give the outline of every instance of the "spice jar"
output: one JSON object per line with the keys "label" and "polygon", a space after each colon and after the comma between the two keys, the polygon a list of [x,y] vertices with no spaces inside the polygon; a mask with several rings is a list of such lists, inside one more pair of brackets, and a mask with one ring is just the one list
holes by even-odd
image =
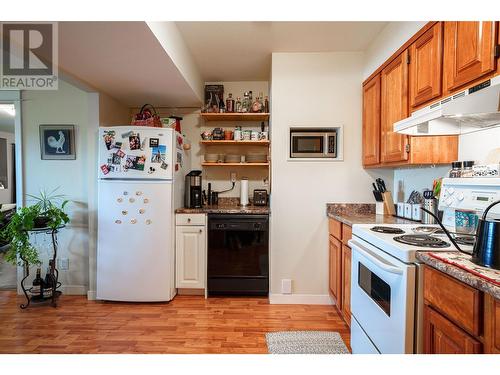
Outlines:
{"label": "spice jar", "polygon": [[464,161],[463,163],[463,167],[461,175],[461,177],[473,177],[474,171],[473,173],[473,169],[474,161]]}
{"label": "spice jar", "polygon": [[449,177],[452,178],[460,178],[462,175],[462,162],[460,161],[456,161],[452,162],[452,168],[449,173]]}

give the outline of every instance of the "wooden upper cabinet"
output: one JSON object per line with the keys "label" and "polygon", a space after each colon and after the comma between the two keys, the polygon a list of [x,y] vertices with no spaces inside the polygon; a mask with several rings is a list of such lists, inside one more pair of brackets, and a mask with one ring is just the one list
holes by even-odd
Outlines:
{"label": "wooden upper cabinet", "polygon": [[406,147],[408,141],[407,136],[399,134],[393,132],[393,126],[395,122],[408,117],[408,50],[405,50],[382,70],[381,75],[381,163],[388,163],[399,162],[408,160],[408,154]]}
{"label": "wooden upper cabinet", "polygon": [[409,80],[409,103],[412,110],[429,102],[432,100],[440,97],[442,93],[442,51],[443,37],[442,32],[443,24],[439,22],[417,39],[409,48]]}
{"label": "wooden upper cabinet", "polygon": [[381,79],[380,74],[373,78],[363,86],[363,118],[362,141],[362,163],[366,166],[380,164],[380,140],[381,130],[380,126],[381,116],[380,111],[381,107]]}
{"label": "wooden upper cabinet", "polygon": [[496,67],[495,55],[496,35],[496,23],[493,21],[452,21],[444,23],[444,73],[443,78],[445,90],[450,93],[486,75],[495,71]]}

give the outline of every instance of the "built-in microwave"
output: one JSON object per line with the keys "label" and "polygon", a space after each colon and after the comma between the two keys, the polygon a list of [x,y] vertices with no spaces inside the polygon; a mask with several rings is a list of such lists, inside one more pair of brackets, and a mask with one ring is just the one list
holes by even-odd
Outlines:
{"label": "built-in microwave", "polygon": [[290,128],[290,158],[337,158],[337,128]]}

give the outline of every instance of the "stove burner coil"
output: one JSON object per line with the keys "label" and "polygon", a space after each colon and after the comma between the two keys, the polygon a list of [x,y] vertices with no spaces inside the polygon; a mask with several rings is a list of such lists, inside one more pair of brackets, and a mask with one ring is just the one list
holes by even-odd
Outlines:
{"label": "stove burner coil", "polygon": [[405,233],[405,231],[399,228],[384,226],[375,226],[371,228],[372,231],[380,233],[393,234],[401,234]]}
{"label": "stove burner coil", "polygon": [[406,235],[398,236],[394,237],[394,240],[400,243],[421,247],[436,248],[446,248],[450,246],[450,244],[438,238],[423,234],[417,234],[415,235]]}

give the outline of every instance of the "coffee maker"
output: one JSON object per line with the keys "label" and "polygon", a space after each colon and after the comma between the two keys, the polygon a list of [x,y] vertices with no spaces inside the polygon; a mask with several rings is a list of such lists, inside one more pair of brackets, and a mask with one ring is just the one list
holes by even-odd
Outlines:
{"label": "coffee maker", "polygon": [[202,208],[202,171],[198,170],[193,170],[188,173],[185,178],[185,200],[184,204],[186,208]]}

